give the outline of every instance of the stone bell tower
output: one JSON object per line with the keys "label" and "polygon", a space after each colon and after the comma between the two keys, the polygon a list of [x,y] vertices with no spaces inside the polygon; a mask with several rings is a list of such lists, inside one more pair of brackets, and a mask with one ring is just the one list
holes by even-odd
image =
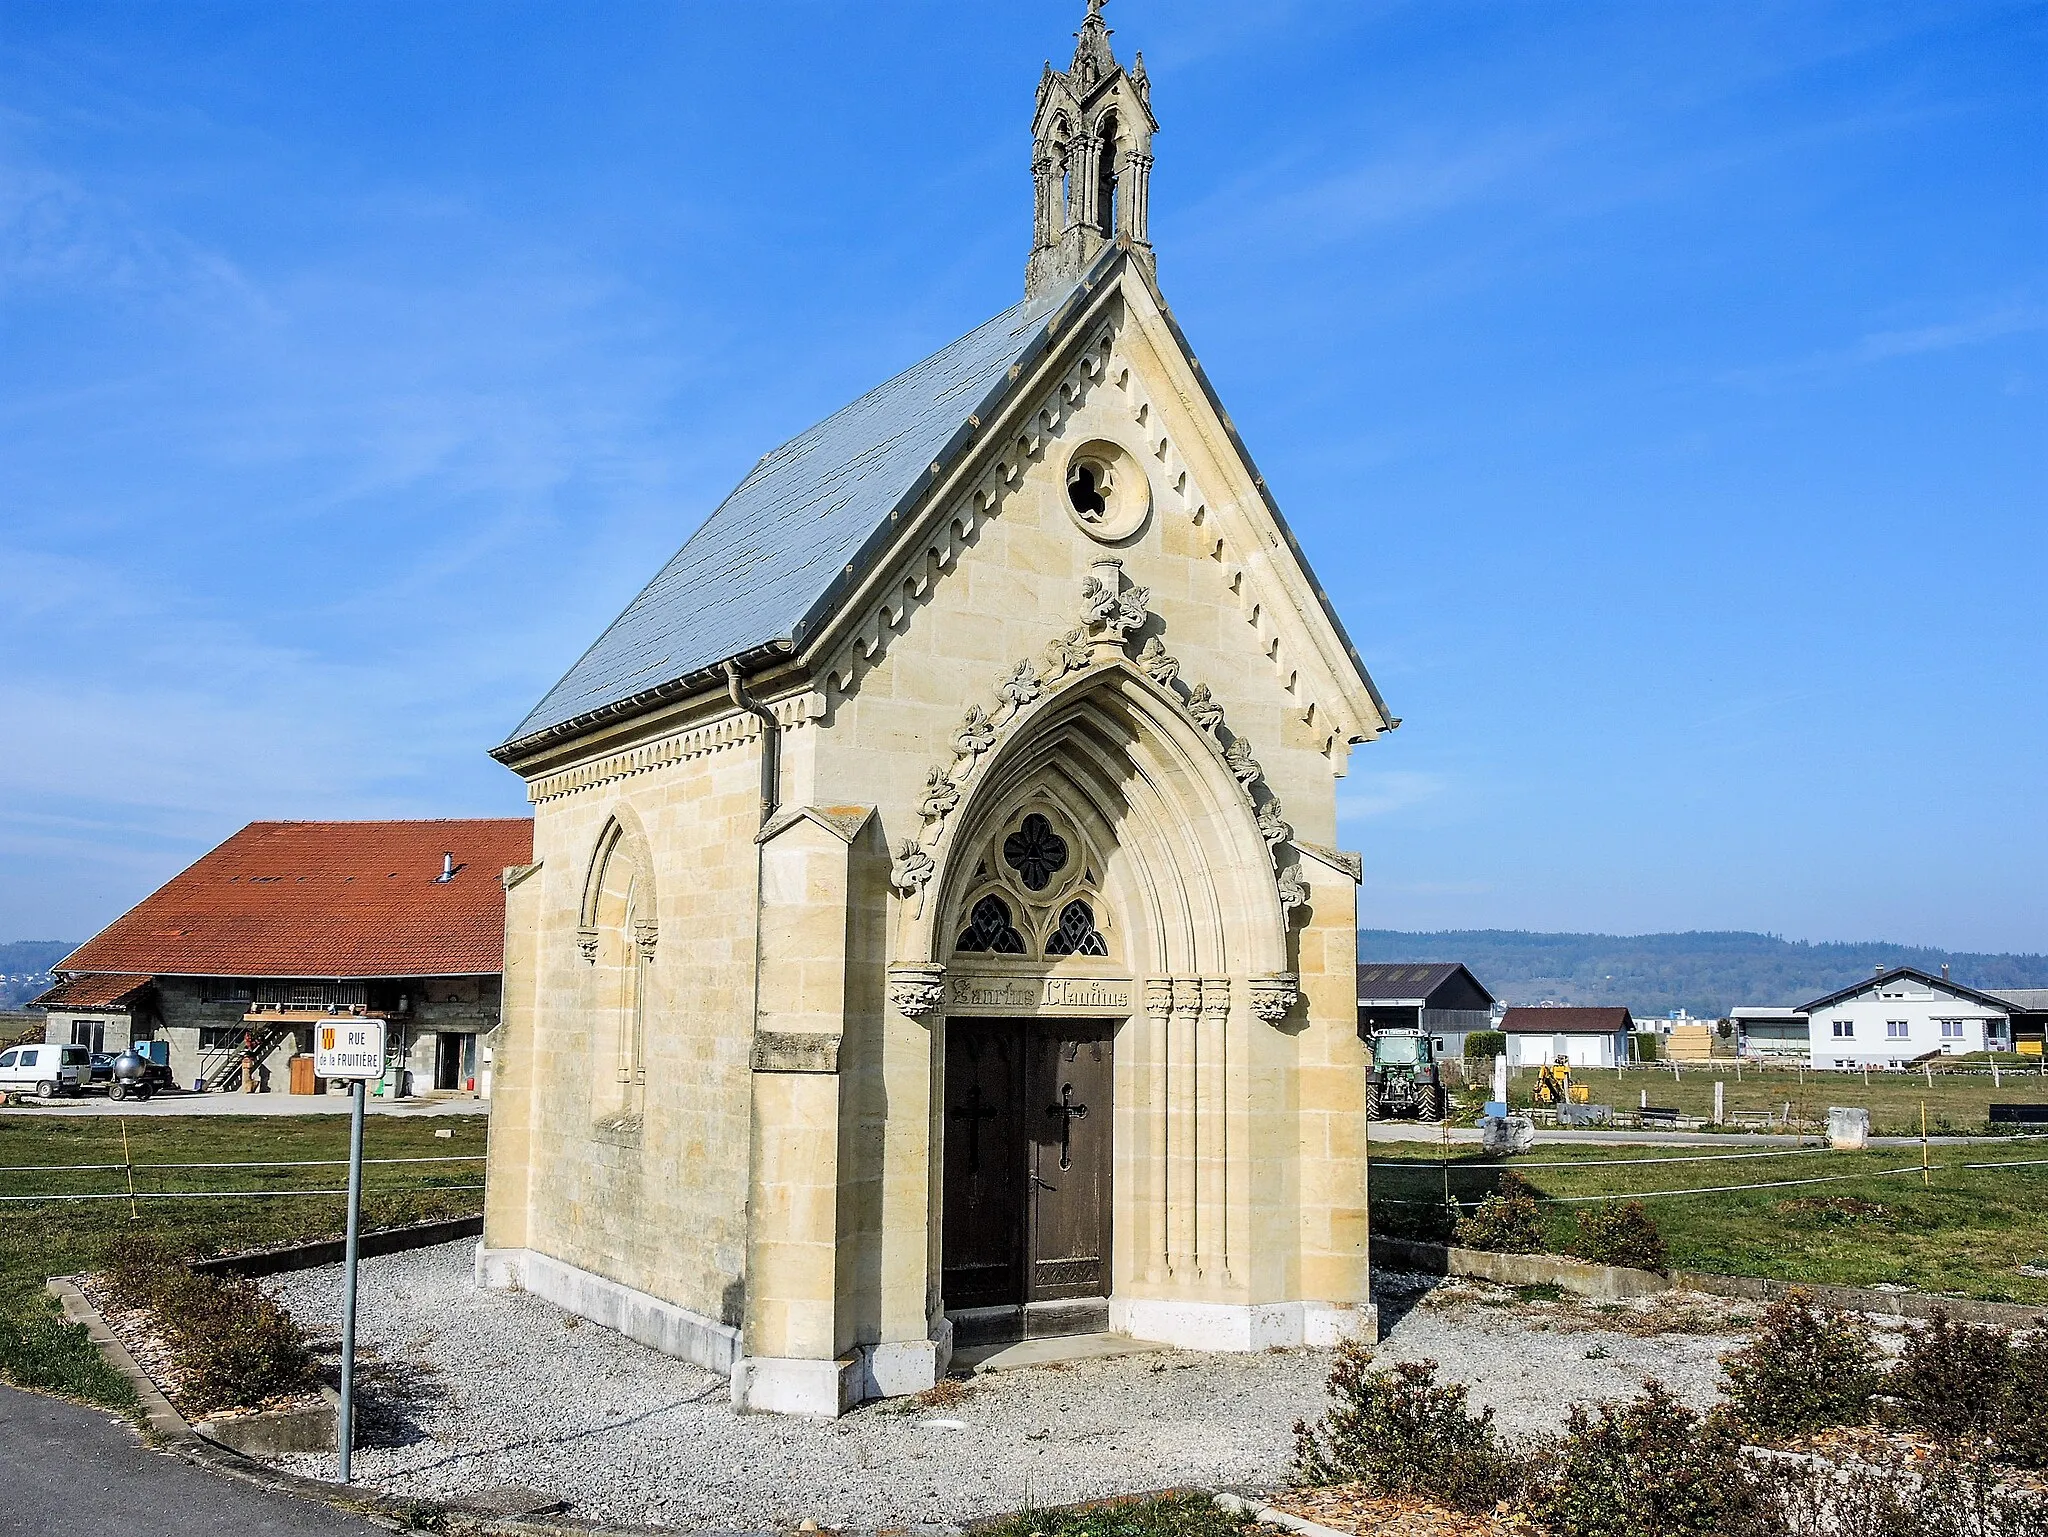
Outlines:
{"label": "stone bell tower", "polygon": [[1109,243],[1123,245],[1152,273],[1155,259],[1149,236],[1149,179],[1153,160],[1150,141],[1158,125],[1151,112],[1149,83],[1141,52],[1128,72],[1118,63],[1102,13],[1104,0],[1090,0],[1071,67],[1063,74],[1047,64],[1038,89],[1034,126],[1035,233],[1026,282],[1027,298],[1036,298],[1080,277]]}

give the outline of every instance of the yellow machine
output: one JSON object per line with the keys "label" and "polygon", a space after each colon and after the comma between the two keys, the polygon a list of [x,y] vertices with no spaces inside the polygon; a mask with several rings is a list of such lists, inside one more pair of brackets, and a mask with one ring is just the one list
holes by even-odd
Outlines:
{"label": "yellow machine", "polygon": [[1556,1062],[1542,1066],[1533,1093],[1533,1099],[1538,1106],[1555,1107],[1564,1103],[1570,1098],[1572,1089],[1569,1062],[1560,1057]]}

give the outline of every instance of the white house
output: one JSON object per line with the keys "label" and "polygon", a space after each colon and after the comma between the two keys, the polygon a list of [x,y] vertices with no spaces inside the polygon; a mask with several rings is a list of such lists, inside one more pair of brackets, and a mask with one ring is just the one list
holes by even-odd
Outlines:
{"label": "white house", "polygon": [[1880,971],[1871,977],[1805,1005],[1798,1011],[1808,1016],[1812,1066],[1822,1068],[1904,1067],[1929,1054],[1961,1055],[1991,1050],[2010,1050],[2009,1005],[1988,994],[1907,966]]}
{"label": "white house", "polygon": [[1517,1067],[1536,1067],[1563,1059],[1575,1067],[1617,1066],[1628,1061],[1632,1020],[1628,1009],[1616,1007],[1567,1007],[1509,1007],[1498,1027],[1508,1035],[1508,1060]]}

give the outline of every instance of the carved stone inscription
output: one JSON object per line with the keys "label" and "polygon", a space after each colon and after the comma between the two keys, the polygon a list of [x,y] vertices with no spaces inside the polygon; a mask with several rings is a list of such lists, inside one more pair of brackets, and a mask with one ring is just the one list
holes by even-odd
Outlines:
{"label": "carved stone inscription", "polygon": [[1130,1013],[1135,991],[1131,980],[1060,977],[1044,978],[990,974],[963,973],[948,978],[947,1010],[949,1014],[1012,1016],[1097,1016]]}

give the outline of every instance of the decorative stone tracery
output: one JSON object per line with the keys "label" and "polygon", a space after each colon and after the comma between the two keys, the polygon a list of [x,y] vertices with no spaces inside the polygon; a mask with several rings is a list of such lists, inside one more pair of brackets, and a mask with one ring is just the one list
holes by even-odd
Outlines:
{"label": "decorative stone tracery", "polygon": [[[931,852],[939,845],[979,762],[993,750],[1012,721],[1068,675],[1088,669],[1099,659],[1128,655],[1129,637],[1151,619],[1148,587],[1126,586],[1120,559],[1095,560],[1082,586],[1082,624],[1049,644],[1041,668],[1029,658],[1019,661],[998,686],[994,713],[978,704],[969,706],[953,739],[953,763],[930,768],[920,809],[923,833],[899,844],[892,883],[901,895],[916,899],[921,917],[924,891],[938,868]],[[1292,844],[1293,834],[1246,738],[1228,731],[1224,712],[1205,683],[1183,684],[1180,664],[1156,634],[1146,640],[1135,659],[1137,667],[1215,744],[1223,764],[1247,798],[1273,861],[1277,896],[1285,915],[1306,904],[1309,894]]]}

